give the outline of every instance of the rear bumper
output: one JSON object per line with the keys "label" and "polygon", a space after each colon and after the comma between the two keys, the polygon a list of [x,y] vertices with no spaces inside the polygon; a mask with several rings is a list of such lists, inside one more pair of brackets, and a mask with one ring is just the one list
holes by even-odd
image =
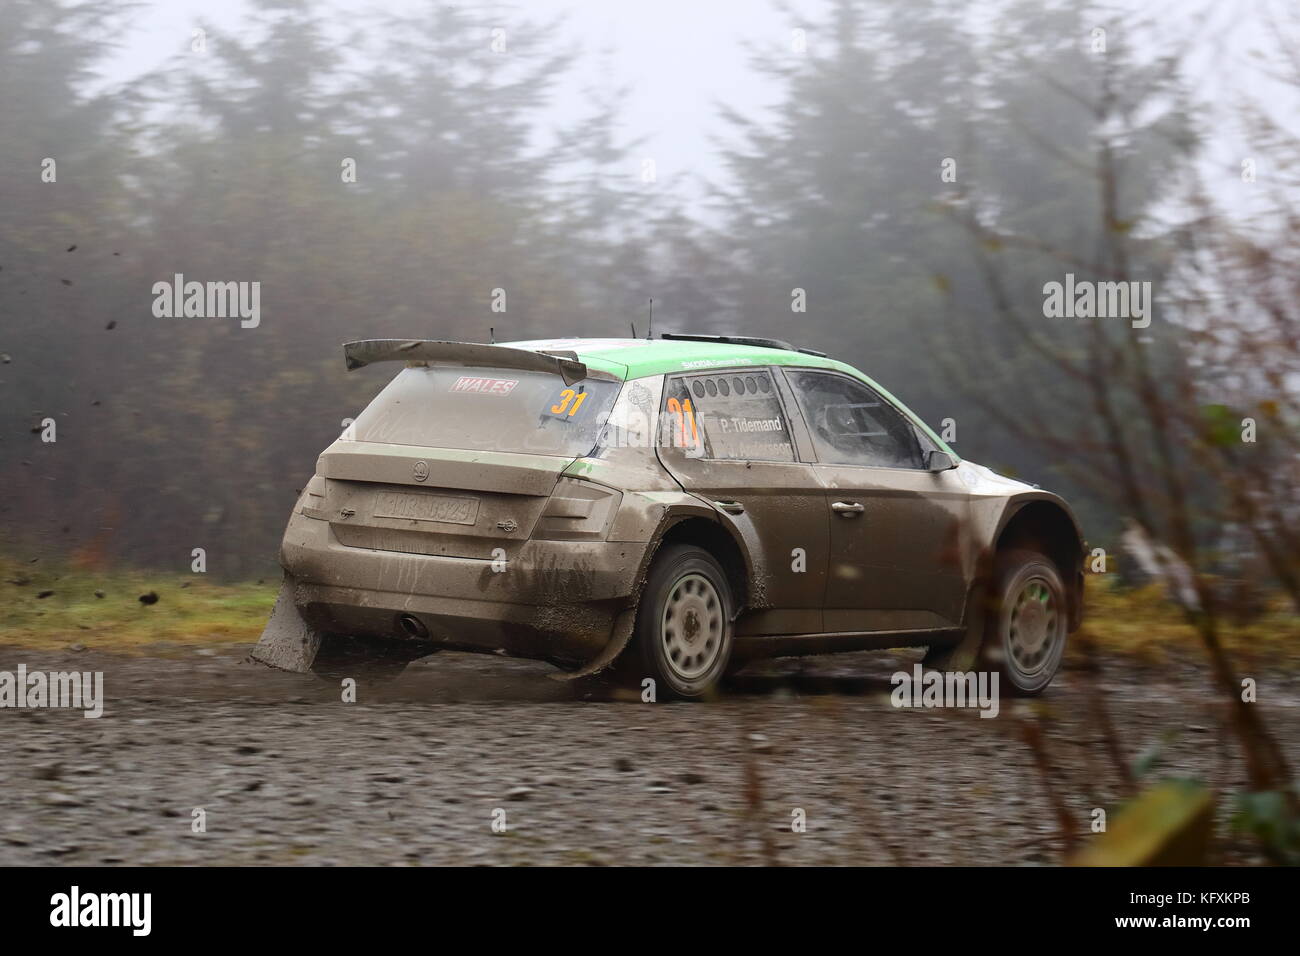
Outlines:
{"label": "rear bumper", "polygon": [[411,614],[426,626],[435,645],[442,648],[504,653],[573,667],[594,658],[609,641],[615,617],[630,604],[645,545],[631,542],[531,541],[523,543],[507,563],[471,558],[421,555],[347,547],[337,542],[329,522],[294,513],[290,520],[281,546],[281,565],[298,581],[294,600],[303,617],[316,629],[365,637],[407,639],[398,619]]}

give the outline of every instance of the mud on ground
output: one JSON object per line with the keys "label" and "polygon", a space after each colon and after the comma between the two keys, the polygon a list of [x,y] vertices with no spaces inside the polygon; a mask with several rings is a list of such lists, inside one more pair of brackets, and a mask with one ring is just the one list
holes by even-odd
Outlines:
{"label": "mud on ground", "polygon": [[[1064,806],[1085,838],[1094,806],[1114,810],[1123,794],[1087,702],[1094,693],[1087,674],[1066,670],[1037,707],[1002,699],[1002,715],[896,709],[889,703],[890,675],[915,663],[916,652],[854,654],[753,665],[709,703],[642,703],[638,697],[556,682],[547,665],[447,652],[418,662],[393,684],[344,704],[338,686],[241,662],[247,647],[161,647],[141,656],[0,646],[0,669],[103,671],[107,701],[102,719],[85,719],[79,711],[0,709],[0,865],[469,864],[1047,864],[1061,861],[1065,840],[1033,759],[1016,726],[1019,719],[1046,720]],[[1111,664],[1100,683],[1127,756],[1134,758],[1166,737],[1160,771],[1236,788],[1242,766],[1201,669],[1192,664],[1138,672]],[[1300,679],[1280,674],[1258,676],[1261,702],[1293,765],[1300,764]],[[1228,838],[1222,810],[1218,861],[1254,862],[1250,845]],[[194,809],[205,811],[206,833],[191,832]],[[806,819],[806,833],[791,832],[798,810]],[[493,832],[503,810],[507,832]]]}

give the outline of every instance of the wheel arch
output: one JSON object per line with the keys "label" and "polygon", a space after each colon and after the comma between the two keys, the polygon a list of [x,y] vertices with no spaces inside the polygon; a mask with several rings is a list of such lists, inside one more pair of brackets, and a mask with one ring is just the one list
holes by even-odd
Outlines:
{"label": "wheel arch", "polygon": [[749,602],[751,591],[750,583],[756,573],[755,560],[739,529],[724,521],[716,510],[696,496],[685,492],[627,492],[608,540],[644,544],[629,597],[628,607],[635,609],[655,555],[665,543],[680,542],[697,544],[715,556],[726,570],[738,610]]}
{"label": "wheel arch", "polygon": [[1076,629],[1082,620],[1083,606],[1083,572],[1086,543],[1074,514],[1065,501],[1054,495],[1040,493],[1014,498],[1008,502],[992,540],[993,554],[1024,546],[1042,552],[1057,565],[1067,589],[1070,605],[1070,630]]}
{"label": "wheel arch", "polygon": [[709,552],[722,566],[731,587],[734,602],[733,613],[737,613],[748,603],[749,583],[753,569],[747,551],[731,531],[716,519],[697,515],[682,515],[666,527],[653,543],[648,563],[653,562],[655,554],[665,545],[678,543],[695,545]]}

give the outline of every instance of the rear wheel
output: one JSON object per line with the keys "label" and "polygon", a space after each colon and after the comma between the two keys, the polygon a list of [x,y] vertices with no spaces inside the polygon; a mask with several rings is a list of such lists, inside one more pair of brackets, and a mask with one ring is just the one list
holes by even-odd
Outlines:
{"label": "rear wheel", "polygon": [[630,662],[642,669],[641,679],[651,677],[664,695],[687,699],[701,698],[713,689],[724,672],[731,654],[733,601],[727,577],[714,556],[697,546],[676,544],[665,547],[655,558],[640,602]]}

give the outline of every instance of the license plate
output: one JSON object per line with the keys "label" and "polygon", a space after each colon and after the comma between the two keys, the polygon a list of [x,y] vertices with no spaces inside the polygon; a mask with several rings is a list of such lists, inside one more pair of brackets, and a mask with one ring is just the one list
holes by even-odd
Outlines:
{"label": "license plate", "polygon": [[473,498],[432,495],[412,495],[390,493],[379,495],[372,513],[375,518],[384,518],[470,525],[476,523],[479,501]]}

